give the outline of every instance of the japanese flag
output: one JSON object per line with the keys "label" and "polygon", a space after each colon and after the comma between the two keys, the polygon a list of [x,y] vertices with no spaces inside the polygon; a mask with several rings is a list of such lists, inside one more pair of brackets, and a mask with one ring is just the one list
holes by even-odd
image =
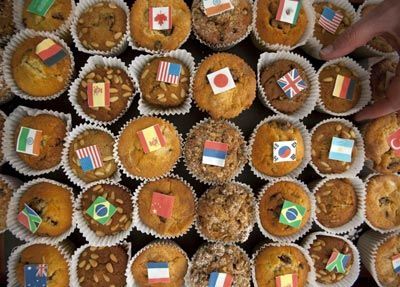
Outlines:
{"label": "japanese flag", "polygon": [[207,75],[208,80],[210,84],[214,94],[218,94],[232,89],[235,88],[235,83],[228,67],[227,67]]}
{"label": "japanese flag", "polygon": [[149,24],[151,29],[154,30],[168,30],[172,28],[172,21],[171,8],[169,7],[150,7],[149,10]]}

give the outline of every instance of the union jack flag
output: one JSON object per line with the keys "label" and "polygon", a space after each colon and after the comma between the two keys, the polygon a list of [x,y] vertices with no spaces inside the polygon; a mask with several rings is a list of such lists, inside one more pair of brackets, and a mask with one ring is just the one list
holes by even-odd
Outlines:
{"label": "union jack flag", "polygon": [[286,74],[277,81],[278,84],[284,92],[289,98],[292,98],[298,94],[303,90],[307,88],[307,84],[306,83],[301,77],[298,70],[295,68]]}
{"label": "union jack flag", "polygon": [[344,16],[339,13],[328,7],[324,7],[323,11],[319,19],[319,24],[327,31],[332,34],[335,34],[336,30],[342,21],[343,17]]}
{"label": "union jack flag", "polygon": [[47,276],[47,265],[45,264],[38,264],[37,269],[36,276],[38,277],[42,277]]}

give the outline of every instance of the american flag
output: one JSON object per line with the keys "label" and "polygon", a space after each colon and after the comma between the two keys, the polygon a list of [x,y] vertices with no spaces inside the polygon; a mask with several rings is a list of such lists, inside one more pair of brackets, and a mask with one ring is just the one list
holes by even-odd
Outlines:
{"label": "american flag", "polygon": [[289,98],[293,98],[295,96],[307,87],[307,86],[306,82],[302,79],[297,69],[293,69],[282,77],[277,81],[278,84],[284,92]]}
{"label": "american flag", "polygon": [[164,61],[160,61],[158,68],[156,80],[159,81],[174,84],[178,84],[179,82],[181,70],[181,66],[180,64],[172,63]]}
{"label": "american flag", "polygon": [[319,24],[326,30],[332,34],[335,34],[336,30],[342,21],[343,17],[344,16],[339,13],[328,7],[324,7],[323,11],[319,19]]}
{"label": "american flag", "polygon": [[103,166],[103,164],[98,147],[96,145],[92,145],[92,146],[87,147],[76,150],[77,155],[80,162],[80,165],[83,171],[88,171],[93,170],[97,168],[99,168]]}

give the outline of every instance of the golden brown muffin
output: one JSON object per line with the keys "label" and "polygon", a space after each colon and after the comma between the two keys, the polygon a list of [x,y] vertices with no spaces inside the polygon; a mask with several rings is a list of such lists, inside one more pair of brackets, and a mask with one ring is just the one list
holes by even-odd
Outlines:
{"label": "golden brown muffin", "polygon": [[[256,79],[254,71],[251,68],[243,59],[235,55],[227,53],[218,53],[210,56],[203,60],[199,66],[194,78],[193,91],[193,96],[197,104],[200,109],[209,113],[212,118],[233,118],[237,116],[244,110],[250,107],[256,95]],[[217,71],[228,67],[235,83],[235,88],[229,90],[215,95],[208,80],[207,75]]]}
{"label": "golden brown muffin", "polygon": [[[12,99],[14,95],[11,92],[11,90],[7,83],[5,82],[4,73],[4,66],[2,65],[0,65],[0,103],[5,103]],[[0,48],[0,63],[4,62],[3,61],[4,49],[2,48]],[[1,14],[1,3],[0,5],[0,16]],[[0,36],[0,42],[1,40],[1,34]],[[1,26],[0,28],[1,30]]]}
{"label": "golden brown muffin", "polygon": [[[146,178],[158,177],[163,175],[170,171],[178,160],[181,154],[181,147],[179,135],[175,127],[167,121],[159,118],[151,117],[141,117],[130,122],[121,132],[117,148],[118,150],[118,155],[122,165],[131,175]],[[157,124],[159,125],[166,142],[165,146],[153,152],[145,153],[138,137],[137,132]]]}
{"label": "golden brown muffin", "polygon": [[[187,272],[188,266],[188,261],[184,251],[175,245],[167,243],[157,243],[148,245],[143,249],[142,249],[133,262],[130,268],[135,282],[138,287],[158,286],[169,287],[180,287],[184,286],[184,278]],[[170,283],[150,284],[148,282],[147,264],[150,262],[163,262],[168,263],[170,280]]]}
{"label": "golden brown muffin", "polygon": [[[48,67],[39,57],[35,52],[36,46],[46,38],[41,36],[33,36],[35,37],[25,39],[17,46],[12,55],[11,63],[12,75],[16,85],[25,93],[32,97],[42,98],[51,96],[63,90],[69,83],[72,72],[72,58],[65,49],[64,51],[67,55],[55,64]],[[54,42],[62,47],[62,46],[59,42],[55,41]]]}
{"label": "golden brown muffin", "polygon": [[392,257],[399,254],[400,246],[400,235],[394,235],[385,240],[385,242],[381,244],[378,248],[376,252],[375,259],[375,267],[379,281],[382,284],[386,287],[396,287],[400,285],[400,278],[393,268],[392,261]]}
{"label": "golden brown muffin", "polygon": [[[268,176],[277,177],[287,175],[297,168],[301,163],[304,157],[305,150],[303,137],[299,129],[289,122],[273,120],[274,121],[267,122],[261,125],[256,132],[254,142],[251,148],[251,160],[253,165],[259,172]],[[294,161],[280,162],[273,163],[273,143],[279,141],[297,141],[296,154],[296,158]]]}
{"label": "golden brown muffin", "polygon": [[0,210],[0,232],[3,231],[7,228],[6,219],[8,210],[8,206],[14,191],[14,190],[11,185],[10,185],[4,180],[0,178],[0,206],[3,206]]}
{"label": "golden brown muffin", "polygon": [[255,274],[255,279],[258,285],[258,286],[269,287],[275,287],[275,277],[288,274],[297,274],[298,282],[298,287],[302,287],[307,286],[307,278],[310,271],[310,266],[301,250],[293,246],[272,246],[264,245],[255,258],[254,262]]}
{"label": "golden brown muffin", "polygon": [[351,221],[357,212],[358,204],[357,194],[354,187],[349,179],[332,179],[325,182],[315,193],[317,205],[316,216],[319,223],[329,228],[334,228],[342,226]]}
{"label": "golden brown muffin", "polygon": [[392,79],[396,72],[398,61],[389,59],[384,59],[384,60],[372,66],[371,70],[370,81],[370,85],[372,93],[372,101],[378,101],[382,99],[386,98],[386,93],[390,83]]}
{"label": "golden brown muffin", "polygon": [[11,0],[0,0],[0,41],[4,40],[11,36],[13,36],[12,35],[14,31],[13,12],[13,1]]}
{"label": "golden brown muffin", "polygon": [[21,153],[17,153],[20,159],[33,170],[42,170],[51,168],[56,166],[60,163],[63,146],[67,131],[67,124],[62,119],[50,114],[40,114],[36,116],[26,116],[22,117],[14,134],[14,142],[16,147],[20,128],[25,127],[43,131],[40,146],[40,153],[38,156]]}
{"label": "golden brown muffin", "polygon": [[373,226],[380,229],[387,230],[394,229],[400,225],[400,177],[396,175],[375,175],[367,182],[366,191],[367,189],[366,202],[366,217]]}
{"label": "golden brown muffin", "polygon": [[275,19],[279,6],[280,0],[259,0],[257,3],[257,12],[255,26],[256,31],[262,41],[267,44],[279,44],[287,46],[294,46],[298,43],[305,32],[309,21],[306,13],[304,7],[301,7],[297,22],[295,25],[279,21]]}
{"label": "golden brown muffin", "polygon": [[27,247],[21,252],[20,257],[16,266],[16,276],[19,286],[24,286],[24,266],[27,264],[46,264],[48,269],[47,270],[47,286],[52,287],[69,286],[69,268],[68,263],[65,257],[56,246],[51,245],[47,244],[34,244]]}
{"label": "golden brown muffin", "polygon": [[[303,187],[296,183],[287,181],[281,181],[275,183],[267,189],[261,198],[259,204],[259,214],[262,227],[269,233],[275,236],[288,236],[293,235],[301,231],[302,228],[309,222],[311,213],[311,202],[309,196],[306,192]],[[283,204],[285,200],[290,201],[305,208],[306,211],[299,227],[297,228],[284,224],[280,223],[279,220]]]}
{"label": "golden brown muffin", "polygon": [[[111,134],[101,130],[95,129],[89,129],[80,134],[71,142],[68,154],[68,162],[71,170],[78,178],[86,183],[89,183],[98,180],[112,177],[117,171],[117,165],[113,156],[113,151],[114,139]],[[88,147],[96,144],[103,162],[103,166],[90,171],[84,172],[80,167],[78,157],[76,151],[82,148]]]}
{"label": "golden brown muffin", "polygon": [[[195,198],[190,187],[187,184],[180,180],[172,177],[167,177],[158,180],[147,182],[141,189],[138,196],[137,203],[139,210],[139,218],[146,226],[163,236],[177,236],[183,234],[189,229],[193,222],[195,217]],[[151,210],[152,202],[152,197],[155,192],[174,197],[174,201],[173,206],[171,218],[165,218],[158,215]]]}

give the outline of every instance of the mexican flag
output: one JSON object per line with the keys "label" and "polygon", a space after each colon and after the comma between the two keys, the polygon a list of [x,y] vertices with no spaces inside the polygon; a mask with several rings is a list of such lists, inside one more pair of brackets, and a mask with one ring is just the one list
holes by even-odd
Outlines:
{"label": "mexican flag", "polygon": [[16,150],[18,152],[32,155],[37,156],[40,154],[40,145],[42,137],[42,132],[41,130],[37,130],[25,127],[21,127],[18,137]]}

